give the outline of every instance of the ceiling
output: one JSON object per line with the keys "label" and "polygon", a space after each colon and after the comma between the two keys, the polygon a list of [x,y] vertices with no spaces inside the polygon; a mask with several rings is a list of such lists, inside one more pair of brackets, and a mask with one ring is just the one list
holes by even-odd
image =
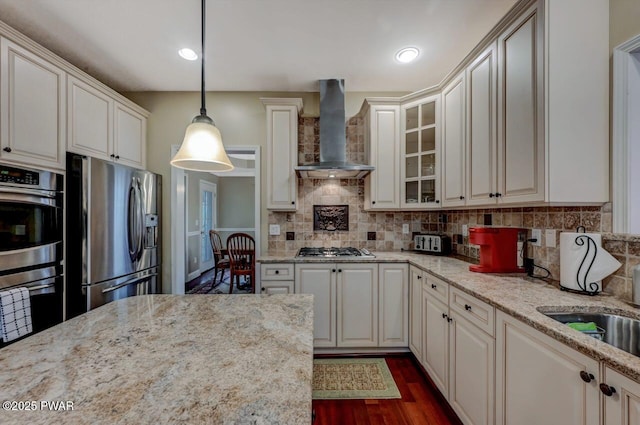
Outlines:
{"label": "ceiling", "polygon": [[[416,91],[438,83],[472,50],[517,0],[207,0],[206,74],[207,90],[220,91],[317,91],[319,78],[345,78],[347,91]],[[200,0],[0,0],[0,19],[101,81],[119,91],[198,91],[200,86],[200,63],[186,61],[177,55],[178,48],[189,47],[200,52]],[[393,58],[395,52],[405,46],[415,46],[422,50],[418,60],[410,64],[397,64]]]}

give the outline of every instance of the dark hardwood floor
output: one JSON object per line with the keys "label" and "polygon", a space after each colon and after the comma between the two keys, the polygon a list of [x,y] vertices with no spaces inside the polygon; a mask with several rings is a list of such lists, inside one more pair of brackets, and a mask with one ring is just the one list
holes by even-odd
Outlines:
{"label": "dark hardwood floor", "polygon": [[401,394],[402,399],[350,400],[314,400],[313,405],[316,415],[315,425],[461,425],[460,421],[439,392],[425,377],[410,354],[385,357],[387,363]]}

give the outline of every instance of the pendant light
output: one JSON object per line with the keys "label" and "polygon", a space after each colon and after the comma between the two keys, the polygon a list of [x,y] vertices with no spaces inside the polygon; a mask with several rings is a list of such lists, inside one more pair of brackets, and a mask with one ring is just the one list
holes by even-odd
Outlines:
{"label": "pendant light", "polygon": [[184,139],[179,150],[171,161],[171,165],[176,167],[195,171],[218,172],[230,171],[234,168],[225,151],[220,131],[216,127],[212,119],[206,114],[205,101],[205,0],[201,0],[201,37],[201,102],[200,115],[196,116],[186,130]]}

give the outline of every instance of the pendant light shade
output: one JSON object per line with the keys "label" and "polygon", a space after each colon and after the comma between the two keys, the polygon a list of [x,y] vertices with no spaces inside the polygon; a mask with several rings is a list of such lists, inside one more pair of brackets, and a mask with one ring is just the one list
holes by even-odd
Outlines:
{"label": "pendant light shade", "polygon": [[202,16],[202,27],[201,76],[201,104],[200,115],[196,116],[186,130],[184,139],[179,150],[171,161],[171,165],[176,167],[194,171],[217,172],[232,171],[234,167],[225,151],[221,134],[210,117],[206,115],[205,100],[204,58],[205,24],[205,0],[201,0]]}

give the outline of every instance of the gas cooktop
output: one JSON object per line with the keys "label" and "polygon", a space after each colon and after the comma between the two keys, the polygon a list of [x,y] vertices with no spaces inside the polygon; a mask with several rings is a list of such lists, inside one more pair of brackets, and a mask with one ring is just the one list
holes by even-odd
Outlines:
{"label": "gas cooktop", "polygon": [[310,247],[303,248],[300,248],[297,254],[297,257],[320,257],[324,258],[331,257],[349,257],[370,258],[374,258],[375,256],[365,249],[361,249],[350,247],[343,248],[327,247],[314,248]]}

